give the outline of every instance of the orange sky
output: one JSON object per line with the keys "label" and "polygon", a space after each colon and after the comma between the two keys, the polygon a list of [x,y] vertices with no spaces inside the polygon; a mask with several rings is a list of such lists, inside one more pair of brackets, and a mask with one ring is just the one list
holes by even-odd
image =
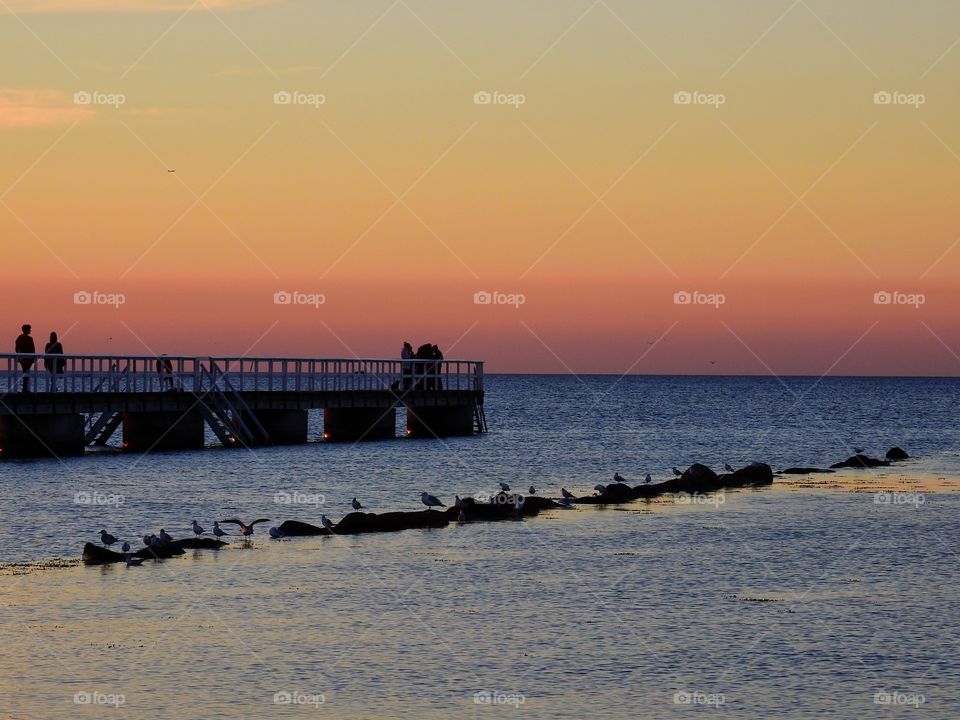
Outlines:
{"label": "orange sky", "polygon": [[[9,0],[0,14],[0,280],[8,293],[0,318],[12,341],[22,321],[33,323],[37,337],[58,329],[68,352],[393,356],[403,340],[437,342],[451,356],[486,359],[492,372],[956,374],[960,368],[960,333],[952,311],[960,300],[956,187],[960,187],[959,6],[944,3],[739,1],[719,3],[558,0],[549,3],[404,0],[344,4],[313,0],[218,1],[193,9],[187,0]],[[123,294],[120,307],[75,304],[75,292]],[[281,291],[324,296],[318,307],[274,304]],[[523,295],[520,306],[474,303],[475,292]],[[476,104],[475,94],[496,91],[503,103]],[[699,293],[689,305],[674,302],[683,292]],[[719,294],[720,306],[695,303]]]}

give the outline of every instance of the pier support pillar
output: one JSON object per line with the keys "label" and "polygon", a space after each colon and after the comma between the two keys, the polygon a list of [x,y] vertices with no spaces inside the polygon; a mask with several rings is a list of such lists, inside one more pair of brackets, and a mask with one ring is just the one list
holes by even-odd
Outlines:
{"label": "pier support pillar", "polygon": [[336,441],[376,440],[396,437],[396,409],[368,408],[325,408],[324,413],[324,439]]}
{"label": "pier support pillar", "polygon": [[407,405],[407,436],[417,438],[424,438],[472,435],[474,431],[474,409],[471,405],[428,407],[416,407],[412,405]]}
{"label": "pier support pillar", "polygon": [[[271,444],[281,445],[306,443],[308,439],[308,410],[297,410],[259,409],[252,412],[268,434]],[[250,421],[244,418],[249,426]]]}
{"label": "pier support pillar", "polygon": [[0,416],[0,457],[51,457],[84,454],[84,420],[82,414],[66,413],[65,414],[13,415]]}
{"label": "pier support pillar", "polygon": [[143,452],[154,450],[176,450],[199,449],[204,447],[204,419],[198,408],[185,413],[164,411],[152,412],[123,412],[123,448],[128,451]]}

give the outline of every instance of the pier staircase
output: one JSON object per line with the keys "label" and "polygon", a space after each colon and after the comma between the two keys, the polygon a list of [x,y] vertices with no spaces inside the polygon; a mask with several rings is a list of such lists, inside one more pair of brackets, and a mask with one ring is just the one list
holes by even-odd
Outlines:
{"label": "pier staircase", "polygon": [[207,423],[224,447],[232,447],[239,443],[248,448],[257,445],[271,444],[269,434],[241,395],[233,386],[228,377],[214,362],[207,367],[202,367],[200,371],[198,399],[198,406]]}

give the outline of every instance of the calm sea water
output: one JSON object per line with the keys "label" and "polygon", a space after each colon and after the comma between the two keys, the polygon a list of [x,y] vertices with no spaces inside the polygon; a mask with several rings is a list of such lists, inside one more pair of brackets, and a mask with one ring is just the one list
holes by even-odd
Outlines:
{"label": "calm sea water", "polygon": [[[954,423],[960,379],[653,378],[489,377],[487,413],[492,432],[484,437],[163,454],[2,463],[0,469],[0,560],[7,563],[76,556],[102,527],[133,544],[145,531],[187,535],[193,518],[209,529],[213,519],[231,516],[318,521],[321,511],[337,520],[355,495],[372,511],[417,509],[421,489],[451,499],[491,489],[500,481],[553,494],[562,486],[585,492],[617,471],[628,477],[668,477],[672,466],[769,461],[773,466],[826,465],[861,447],[876,455],[897,444],[919,457],[892,470],[860,472],[729,493],[713,503],[658,502],[551,512],[530,520],[371,536],[270,541],[261,525],[252,547],[198,553],[143,567],[7,568],[0,577],[0,708],[7,717],[385,717],[674,718],[701,712],[744,717],[960,717],[958,566],[960,494],[949,490],[960,476],[960,445]],[[876,502],[872,490],[899,490],[901,502]],[[78,491],[122,503],[76,504]]]}

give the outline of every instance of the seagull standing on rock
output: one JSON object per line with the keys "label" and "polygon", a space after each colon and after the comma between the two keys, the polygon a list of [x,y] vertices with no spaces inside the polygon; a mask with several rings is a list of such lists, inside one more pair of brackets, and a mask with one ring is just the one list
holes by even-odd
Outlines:
{"label": "seagull standing on rock", "polygon": [[644,480],[645,484],[649,484],[652,482],[652,478],[651,474],[647,473]]}
{"label": "seagull standing on rock", "polygon": [[213,533],[218,540],[228,534],[220,528],[219,522],[214,521]]}
{"label": "seagull standing on rock", "polygon": [[[426,492],[422,492],[420,498],[422,503],[428,507],[428,509],[432,507],[446,507],[444,503],[440,501],[437,497]],[[501,483],[501,487],[503,487],[505,483]]]}
{"label": "seagull standing on rock", "polygon": [[731,473],[735,472],[734,468],[728,463],[724,465],[725,470],[730,473]]}
{"label": "seagull standing on rock", "polygon": [[621,484],[626,482],[624,478],[617,473],[615,473],[613,477],[614,482],[617,483],[621,483]]}
{"label": "seagull standing on rock", "polygon": [[160,532],[158,537],[160,542],[164,544],[167,544],[173,541],[173,538],[161,527]]}
{"label": "seagull standing on rock", "polygon": [[683,474],[680,470],[673,466],[672,471],[675,475],[679,477],[683,475]]}
{"label": "seagull standing on rock", "polygon": [[281,539],[284,537],[284,533],[277,527],[270,527],[268,533],[272,539]]}
{"label": "seagull standing on rock", "polygon": [[321,525],[332,533],[333,533],[334,529],[334,523],[325,515],[321,515]]}
{"label": "seagull standing on rock", "polygon": [[351,505],[354,510],[357,511],[364,509],[364,506],[358,501],[356,497],[354,497],[351,502]]}
{"label": "seagull standing on rock", "polygon": [[204,529],[198,524],[196,520],[192,520],[192,530],[194,533],[196,538],[199,539],[200,535],[204,534]]}
{"label": "seagull standing on rock", "polygon": [[563,497],[564,498],[569,500],[575,498],[575,495],[567,490],[566,488],[561,488],[561,493]]}
{"label": "seagull standing on rock", "polygon": [[117,542],[117,538],[109,533],[103,528],[100,532],[100,539],[104,546],[107,547]]}
{"label": "seagull standing on rock", "polygon": [[502,491],[504,492],[508,492],[512,489],[510,487],[507,483],[503,482],[500,482],[499,485]]}
{"label": "seagull standing on rock", "polygon": [[125,541],[122,546],[122,549],[121,547],[123,553],[126,554],[129,552],[130,548],[129,542]]}
{"label": "seagull standing on rock", "polygon": [[531,485],[528,490],[528,494],[530,495],[534,495],[536,494],[536,490],[534,486],[532,485]]}

